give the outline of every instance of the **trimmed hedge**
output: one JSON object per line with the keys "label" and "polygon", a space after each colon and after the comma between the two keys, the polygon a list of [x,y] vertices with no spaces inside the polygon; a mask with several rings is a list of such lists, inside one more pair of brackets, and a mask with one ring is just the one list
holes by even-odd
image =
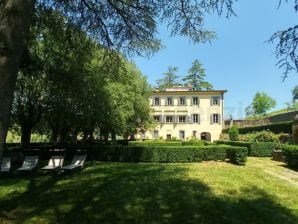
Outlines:
{"label": "trimmed hedge", "polygon": [[[286,122],[282,122],[265,125],[248,127],[239,128],[239,134],[244,134],[261,131],[268,130],[276,134],[283,133],[293,134],[292,133],[292,125],[293,121],[288,121]],[[224,128],[223,133],[228,133],[229,131],[229,129],[225,129]]]}
{"label": "trimmed hedge", "polygon": [[233,163],[239,165],[245,165],[245,164],[247,160],[248,153],[248,149],[245,147],[230,147],[226,149],[226,154],[228,159]]}
{"label": "trimmed hedge", "polygon": [[[39,155],[41,160],[47,160],[53,153],[57,153],[65,155],[66,159],[71,159],[77,150],[85,150],[88,155],[88,160],[93,160],[111,162],[157,162],[161,163],[168,162],[196,162],[213,160],[218,161],[224,161],[227,157],[232,163],[241,164],[237,158],[241,156],[238,151],[244,148],[224,145],[195,146],[132,146],[110,145],[90,145],[88,146],[70,146],[64,147],[65,151],[61,152],[49,152],[54,147],[44,147],[37,150],[29,150],[13,149],[13,152],[17,152],[21,154],[29,154]],[[227,150],[231,150],[228,152],[237,152],[228,156],[227,155]],[[245,147],[244,150],[248,151]],[[243,157],[242,160],[245,161]]]}
{"label": "trimmed hedge", "polygon": [[217,144],[224,144],[233,146],[246,147],[248,150],[248,156],[259,157],[271,157],[274,149],[275,151],[279,145],[277,143],[269,142],[250,142],[232,141],[216,141]]}
{"label": "trimmed hedge", "polygon": [[144,141],[130,141],[128,142],[128,146],[182,146],[182,142],[180,141],[168,141],[152,140],[146,140]]}
{"label": "trimmed hedge", "polygon": [[298,145],[283,145],[282,148],[283,154],[285,158],[285,161],[289,166],[294,168],[298,168]]}

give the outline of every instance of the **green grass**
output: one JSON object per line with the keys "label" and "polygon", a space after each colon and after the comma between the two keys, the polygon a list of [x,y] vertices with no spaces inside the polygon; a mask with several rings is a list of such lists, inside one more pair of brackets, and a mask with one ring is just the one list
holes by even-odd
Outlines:
{"label": "green grass", "polygon": [[[38,173],[32,176],[15,175],[11,177],[0,177],[0,223],[130,223],[222,223],[237,224],[252,223],[256,224],[267,223],[289,223],[298,224],[298,173],[288,169],[281,163],[272,161],[267,158],[249,158],[246,166],[237,166],[222,162],[210,162],[183,164],[107,163],[96,162],[88,164],[83,171],[68,175],[42,175]],[[283,174],[287,179],[282,179]]]}

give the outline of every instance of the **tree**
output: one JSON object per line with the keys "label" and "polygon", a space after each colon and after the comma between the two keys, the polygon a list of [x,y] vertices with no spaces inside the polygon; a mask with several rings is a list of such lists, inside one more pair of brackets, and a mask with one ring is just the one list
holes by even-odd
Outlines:
{"label": "tree", "polygon": [[221,15],[225,9],[229,17],[232,13],[232,0],[202,1],[186,1],[188,0],[174,1],[157,0],[147,1],[125,1],[121,0],[111,1],[102,1],[80,0],[73,1],[61,0],[2,0],[0,3],[0,157],[1,159],[5,144],[6,138],[17,75],[29,31],[30,24],[32,20],[33,13],[36,8],[42,8],[60,11],[62,14],[67,16],[67,21],[72,24],[86,31],[97,40],[99,44],[112,50],[121,50],[127,53],[136,53],[138,54],[155,52],[161,47],[157,36],[157,19],[167,24],[171,31],[172,35],[188,36],[194,43],[210,41],[215,36],[214,32],[207,31],[203,28],[205,12],[215,11]]}
{"label": "tree", "polygon": [[210,83],[205,81],[206,73],[205,75],[205,70],[202,65],[198,60],[194,60],[192,63],[192,65],[188,72],[188,75],[183,78],[183,81],[187,82],[185,83],[187,84],[191,84],[193,90],[197,91],[200,90],[211,90],[213,87]]}
{"label": "tree", "polygon": [[256,115],[265,115],[265,113],[276,105],[276,101],[265,93],[259,92],[257,92],[254,97],[253,99],[252,106],[253,110]]}
{"label": "tree", "polygon": [[156,81],[158,88],[163,89],[170,87],[171,87],[175,86],[179,84],[178,80],[179,76],[176,74],[178,71],[178,67],[169,66],[168,69],[168,71],[164,73],[163,74],[164,77]]}
{"label": "tree", "polygon": [[292,91],[292,99],[294,103],[298,98],[298,85],[296,85]]}
{"label": "tree", "polygon": [[[298,57],[297,53],[298,47],[297,49],[298,43],[298,25],[292,25],[294,26],[288,28],[284,30],[278,31],[272,35],[270,39],[268,40],[271,42],[277,42],[276,50],[275,51],[275,55],[278,60],[277,64],[279,67],[284,69],[283,76],[283,80],[284,80],[288,77],[289,73],[293,71],[298,72]],[[294,6],[294,10],[298,13],[298,0],[295,0]],[[279,0],[279,4],[281,4],[283,0]]]}

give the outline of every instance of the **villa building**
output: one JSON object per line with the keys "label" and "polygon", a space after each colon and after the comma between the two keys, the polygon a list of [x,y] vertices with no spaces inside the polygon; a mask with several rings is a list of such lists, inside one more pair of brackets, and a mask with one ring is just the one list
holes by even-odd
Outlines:
{"label": "villa building", "polygon": [[223,118],[224,96],[225,90],[195,91],[185,87],[178,87],[176,88],[168,88],[165,90],[155,90],[149,100],[152,107],[152,115],[156,123],[155,127],[143,134],[142,138],[153,139],[168,139],[166,140],[174,139],[187,140],[193,138],[211,141],[218,140],[224,125]]}

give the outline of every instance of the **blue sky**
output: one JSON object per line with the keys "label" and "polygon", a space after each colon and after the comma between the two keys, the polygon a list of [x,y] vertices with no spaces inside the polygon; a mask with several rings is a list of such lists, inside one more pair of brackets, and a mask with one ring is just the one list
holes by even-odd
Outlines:
{"label": "blue sky", "polygon": [[277,60],[273,54],[276,45],[267,43],[266,42],[274,32],[285,29],[297,23],[298,13],[295,14],[292,1],[289,3],[283,3],[278,10],[278,4],[279,0],[248,0],[250,1],[240,0],[234,7],[237,17],[226,18],[213,15],[208,16],[205,21],[205,27],[210,30],[216,31],[218,38],[213,40],[211,44],[201,44],[193,45],[187,38],[177,37],[169,37],[169,33],[165,28],[161,26],[159,31],[161,39],[165,48],[157,53],[149,59],[138,57],[134,58],[136,65],[148,78],[149,83],[154,85],[156,80],[162,77],[162,73],[166,72],[168,66],[175,66],[179,67],[178,75],[182,77],[186,74],[191,65],[193,60],[198,59],[204,66],[207,76],[206,80],[213,84],[215,89],[224,89],[228,90],[225,96],[225,117],[232,115],[234,119],[245,117],[244,109],[251,103],[253,97],[257,91],[265,92],[276,100],[277,104],[274,110],[285,107],[285,103],[291,101],[291,91],[295,85],[298,85],[298,73],[293,73],[283,83],[281,78],[283,70],[275,66]]}

